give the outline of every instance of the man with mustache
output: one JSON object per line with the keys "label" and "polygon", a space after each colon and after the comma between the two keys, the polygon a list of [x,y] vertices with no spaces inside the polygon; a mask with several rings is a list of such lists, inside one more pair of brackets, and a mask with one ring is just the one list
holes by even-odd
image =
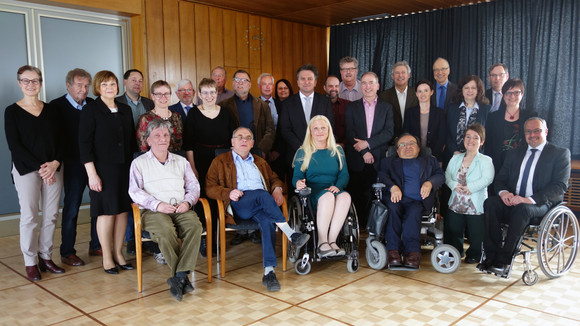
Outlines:
{"label": "man with mustache", "polygon": [[344,145],[345,133],[345,113],[347,104],[351,102],[351,101],[339,97],[339,92],[340,84],[339,79],[335,76],[331,75],[327,77],[324,87],[327,97],[329,97],[331,101],[335,120],[335,123],[333,127],[333,132],[337,143],[343,145]]}
{"label": "man with mustache", "polygon": [[342,82],[340,82],[340,87],[338,92],[338,96],[343,99],[350,101],[355,101],[363,97],[361,90],[361,82],[357,80],[358,66],[358,61],[355,57],[347,56],[342,58],[339,62],[340,71]]}

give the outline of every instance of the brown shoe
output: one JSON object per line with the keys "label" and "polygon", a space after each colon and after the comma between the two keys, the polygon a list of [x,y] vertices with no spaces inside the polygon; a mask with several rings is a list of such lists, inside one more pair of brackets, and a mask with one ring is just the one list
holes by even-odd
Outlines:
{"label": "brown shoe", "polygon": [[26,272],[28,280],[33,281],[37,281],[41,279],[41,275],[37,265],[33,265],[35,266],[26,266]]}
{"label": "brown shoe", "polygon": [[39,262],[38,266],[41,271],[44,272],[48,271],[49,272],[56,274],[61,274],[65,272],[66,271],[62,268],[58,266],[50,259],[46,260],[41,258],[39,258]]}
{"label": "brown shoe", "polygon": [[403,266],[402,265],[401,257],[398,250],[389,250],[387,253],[387,260],[388,268],[397,267]]}
{"label": "brown shoe", "polygon": [[404,262],[404,267],[415,269],[419,268],[420,259],[421,255],[420,252],[411,252],[406,255]]}
{"label": "brown shoe", "polygon": [[102,256],[102,249],[97,249],[95,250],[89,250],[89,256]]}
{"label": "brown shoe", "polygon": [[61,259],[62,263],[67,265],[74,266],[81,266],[85,265],[85,263],[81,258],[74,254],[73,254],[66,257],[61,257]]}

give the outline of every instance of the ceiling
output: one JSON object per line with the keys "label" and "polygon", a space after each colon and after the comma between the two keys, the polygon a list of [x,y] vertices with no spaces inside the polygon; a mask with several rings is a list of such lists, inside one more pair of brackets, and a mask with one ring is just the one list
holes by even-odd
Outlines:
{"label": "ceiling", "polygon": [[[254,0],[250,1],[230,0],[192,0],[193,2],[206,4],[223,8],[279,19],[322,26],[328,26],[351,22],[357,18],[379,15],[383,17],[387,14],[393,15],[406,14],[428,10],[448,8],[481,1],[475,0]],[[482,0],[488,2],[493,0]]]}

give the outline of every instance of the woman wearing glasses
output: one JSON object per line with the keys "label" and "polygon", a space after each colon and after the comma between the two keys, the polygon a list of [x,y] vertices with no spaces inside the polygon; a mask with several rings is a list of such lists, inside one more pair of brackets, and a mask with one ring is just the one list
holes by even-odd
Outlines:
{"label": "woman wearing glasses", "polygon": [[537,115],[535,111],[531,110],[524,110],[521,105],[524,93],[524,85],[522,80],[518,79],[508,79],[502,88],[503,99],[506,104],[502,103],[497,111],[490,114],[487,121],[488,138],[484,153],[492,158],[496,173],[499,171],[508,150],[517,148],[520,146],[527,146],[524,134],[524,123],[529,118]]}
{"label": "woman wearing glasses", "polygon": [[149,122],[155,119],[160,119],[169,121],[172,128],[169,149],[170,152],[176,153],[185,156],[182,151],[181,153],[183,141],[183,125],[180,114],[169,110],[169,105],[171,98],[171,87],[166,81],[158,80],[151,85],[151,97],[155,105],[154,109],[147,112],[140,116],[138,121],[137,140],[140,152],[145,152],[149,150],[146,138],[146,132]]}
{"label": "woman wearing glasses", "polygon": [[[57,219],[62,187],[62,176],[61,163],[63,155],[63,149],[60,131],[59,115],[56,109],[38,99],[42,84],[42,73],[38,68],[26,65],[19,68],[17,74],[18,84],[23,94],[23,98],[15,103],[7,107],[5,111],[5,129],[7,142],[12,155],[12,174],[20,205],[20,242],[26,268],[27,278],[31,281],[36,281],[41,279],[40,271],[60,274],[66,272],[51,260],[54,233]],[[36,232],[38,221],[39,201],[42,201],[42,217],[38,236]]]}
{"label": "woman wearing glasses", "polygon": [[127,214],[131,201],[128,194],[129,178],[129,169],[133,155],[136,150],[135,131],[131,109],[128,105],[115,101],[115,97],[118,93],[118,79],[112,71],[100,71],[94,76],[92,90],[96,97],[95,101],[88,103],[81,112],[79,127],[79,147],[81,159],[87,172],[91,199],[90,212],[91,216],[97,216],[97,231],[103,254],[103,267],[106,273],[118,275],[119,269],[128,270],[133,269],[132,265],[127,263],[122,253],[123,242],[127,223]]}

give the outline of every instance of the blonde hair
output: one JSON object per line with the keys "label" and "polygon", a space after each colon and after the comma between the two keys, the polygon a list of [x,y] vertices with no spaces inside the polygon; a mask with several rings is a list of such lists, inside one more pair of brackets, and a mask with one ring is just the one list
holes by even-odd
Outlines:
{"label": "blonde hair", "polygon": [[[339,145],[337,145],[333,133],[332,127],[328,118],[322,115],[315,115],[310,121],[308,125],[305,138],[303,143],[300,148],[303,149],[304,153],[303,161],[300,169],[303,173],[307,170],[313,154],[318,150],[315,145],[310,131],[312,123],[319,120],[325,121],[324,122],[328,128],[328,136],[327,140],[326,149],[329,149],[331,152],[331,157],[335,157],[338,153],[338,149]],[[343,162],[342,157],[338,155],[339,169],[342,170],[343,166]],[[295,158],[296,160],[296,153]]]}

